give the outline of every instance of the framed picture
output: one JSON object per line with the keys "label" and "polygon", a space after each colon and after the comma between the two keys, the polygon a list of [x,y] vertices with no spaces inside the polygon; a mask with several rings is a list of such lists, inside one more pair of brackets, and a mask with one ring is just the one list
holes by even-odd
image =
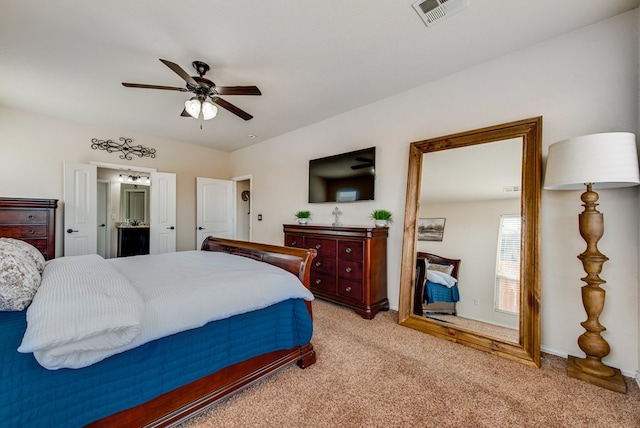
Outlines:
{"label": "framed picture", "polygon": [[442,241],[444,232],[445,224],[445,218],[420,218],[418,221],[417,237],[418,241]]}

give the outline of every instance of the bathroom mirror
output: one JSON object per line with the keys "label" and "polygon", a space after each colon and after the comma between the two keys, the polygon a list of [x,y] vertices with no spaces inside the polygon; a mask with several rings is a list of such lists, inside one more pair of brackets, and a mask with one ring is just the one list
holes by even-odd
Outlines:
{"label": "bathroom mirror", "polygon": [[126,221],[127,219],[131,222],[140,223],[140,222],[149,223],[149,191],[148,186],[143,186],[121,183],[120,184],[120,195],[121,199],[120,204],[121,212],[120,217],[120,221]]}
{"label": "bathroom mirror", "polygon": [[[399,308],[399,323],[423,332],[533,366],[540,366],[539,269],[539,213],[541,189],[541,117],[528,119],[411,143],[409,161]],[[437,311],[417,310],[423,302],[416,303],[416,269],[418,256],[425,257],[427,253],[461,261],[455,275],[461,301],[456,303],[458,311],[450,311],[441,316]],[[509,260],[517,276],[511,283],[516,285],[515,302],[506,307],[497,298],[500,288],[500,268],[497,261],[504,260],[505,243],[520,254],[510,254]],[[506,219],[515,220],[519,227],[517,234],[501,234]],[[486,326],[507,327],[515,332],[510,337]],[[434,223],[438,229],[435,238],[424,233]]]}

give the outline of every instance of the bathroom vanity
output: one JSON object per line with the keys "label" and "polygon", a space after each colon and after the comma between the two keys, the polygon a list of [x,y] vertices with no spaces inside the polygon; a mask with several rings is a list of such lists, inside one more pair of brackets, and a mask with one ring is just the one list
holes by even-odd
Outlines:
{"label": "bathroom vanity", "polygon": [[118,246],[117,257],[124,257],[129,256],[149,254],[149,238],[150,230],[149,226],[145,226],[117,225],[118,237]]}

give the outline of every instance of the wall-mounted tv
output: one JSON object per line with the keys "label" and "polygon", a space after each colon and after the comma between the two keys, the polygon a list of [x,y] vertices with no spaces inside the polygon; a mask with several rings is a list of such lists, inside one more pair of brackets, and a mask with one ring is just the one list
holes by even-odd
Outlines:
{"label": "wall-mounted tv", "polygon": [[375,180],[375,147],[312,160],[309,161],[309,203],[332,202],[350,202],[366,200],[374,200]]}

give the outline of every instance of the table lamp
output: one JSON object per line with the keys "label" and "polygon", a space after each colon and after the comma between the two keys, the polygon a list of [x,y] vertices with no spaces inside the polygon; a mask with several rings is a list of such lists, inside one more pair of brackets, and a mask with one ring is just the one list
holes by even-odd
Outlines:
{"label": "table lamp", "polygon": [[552,144],[549,148],[544,188],[548,190],[586,190],[581,196],[584,209],[579,216],[579,231],[587,244],[586,250],[578,256],[582,263],[587,276],[581,279],[587,284],[582,287],[582,302],[588,317],[581,325],[587,330],[578,339],[579,348],[586,354],[585,358],[569,356],[567,375],[617,392],[626,393],[626,386],[620,370],[607,366],[601,360],[610,353],[610,345],[600,334],[607,329],[599,323],[599,317],[604,309],[605,291],[599,286],[606,282],[599,277],[604,263],[609,259],[598,250],[597,244],[604,231],[603,214],[596,209],[599,195],[593,190],[634,186],[640,184],[637,149],[635,135],[631,133],[615,132],[595,134],[577,137]]}

